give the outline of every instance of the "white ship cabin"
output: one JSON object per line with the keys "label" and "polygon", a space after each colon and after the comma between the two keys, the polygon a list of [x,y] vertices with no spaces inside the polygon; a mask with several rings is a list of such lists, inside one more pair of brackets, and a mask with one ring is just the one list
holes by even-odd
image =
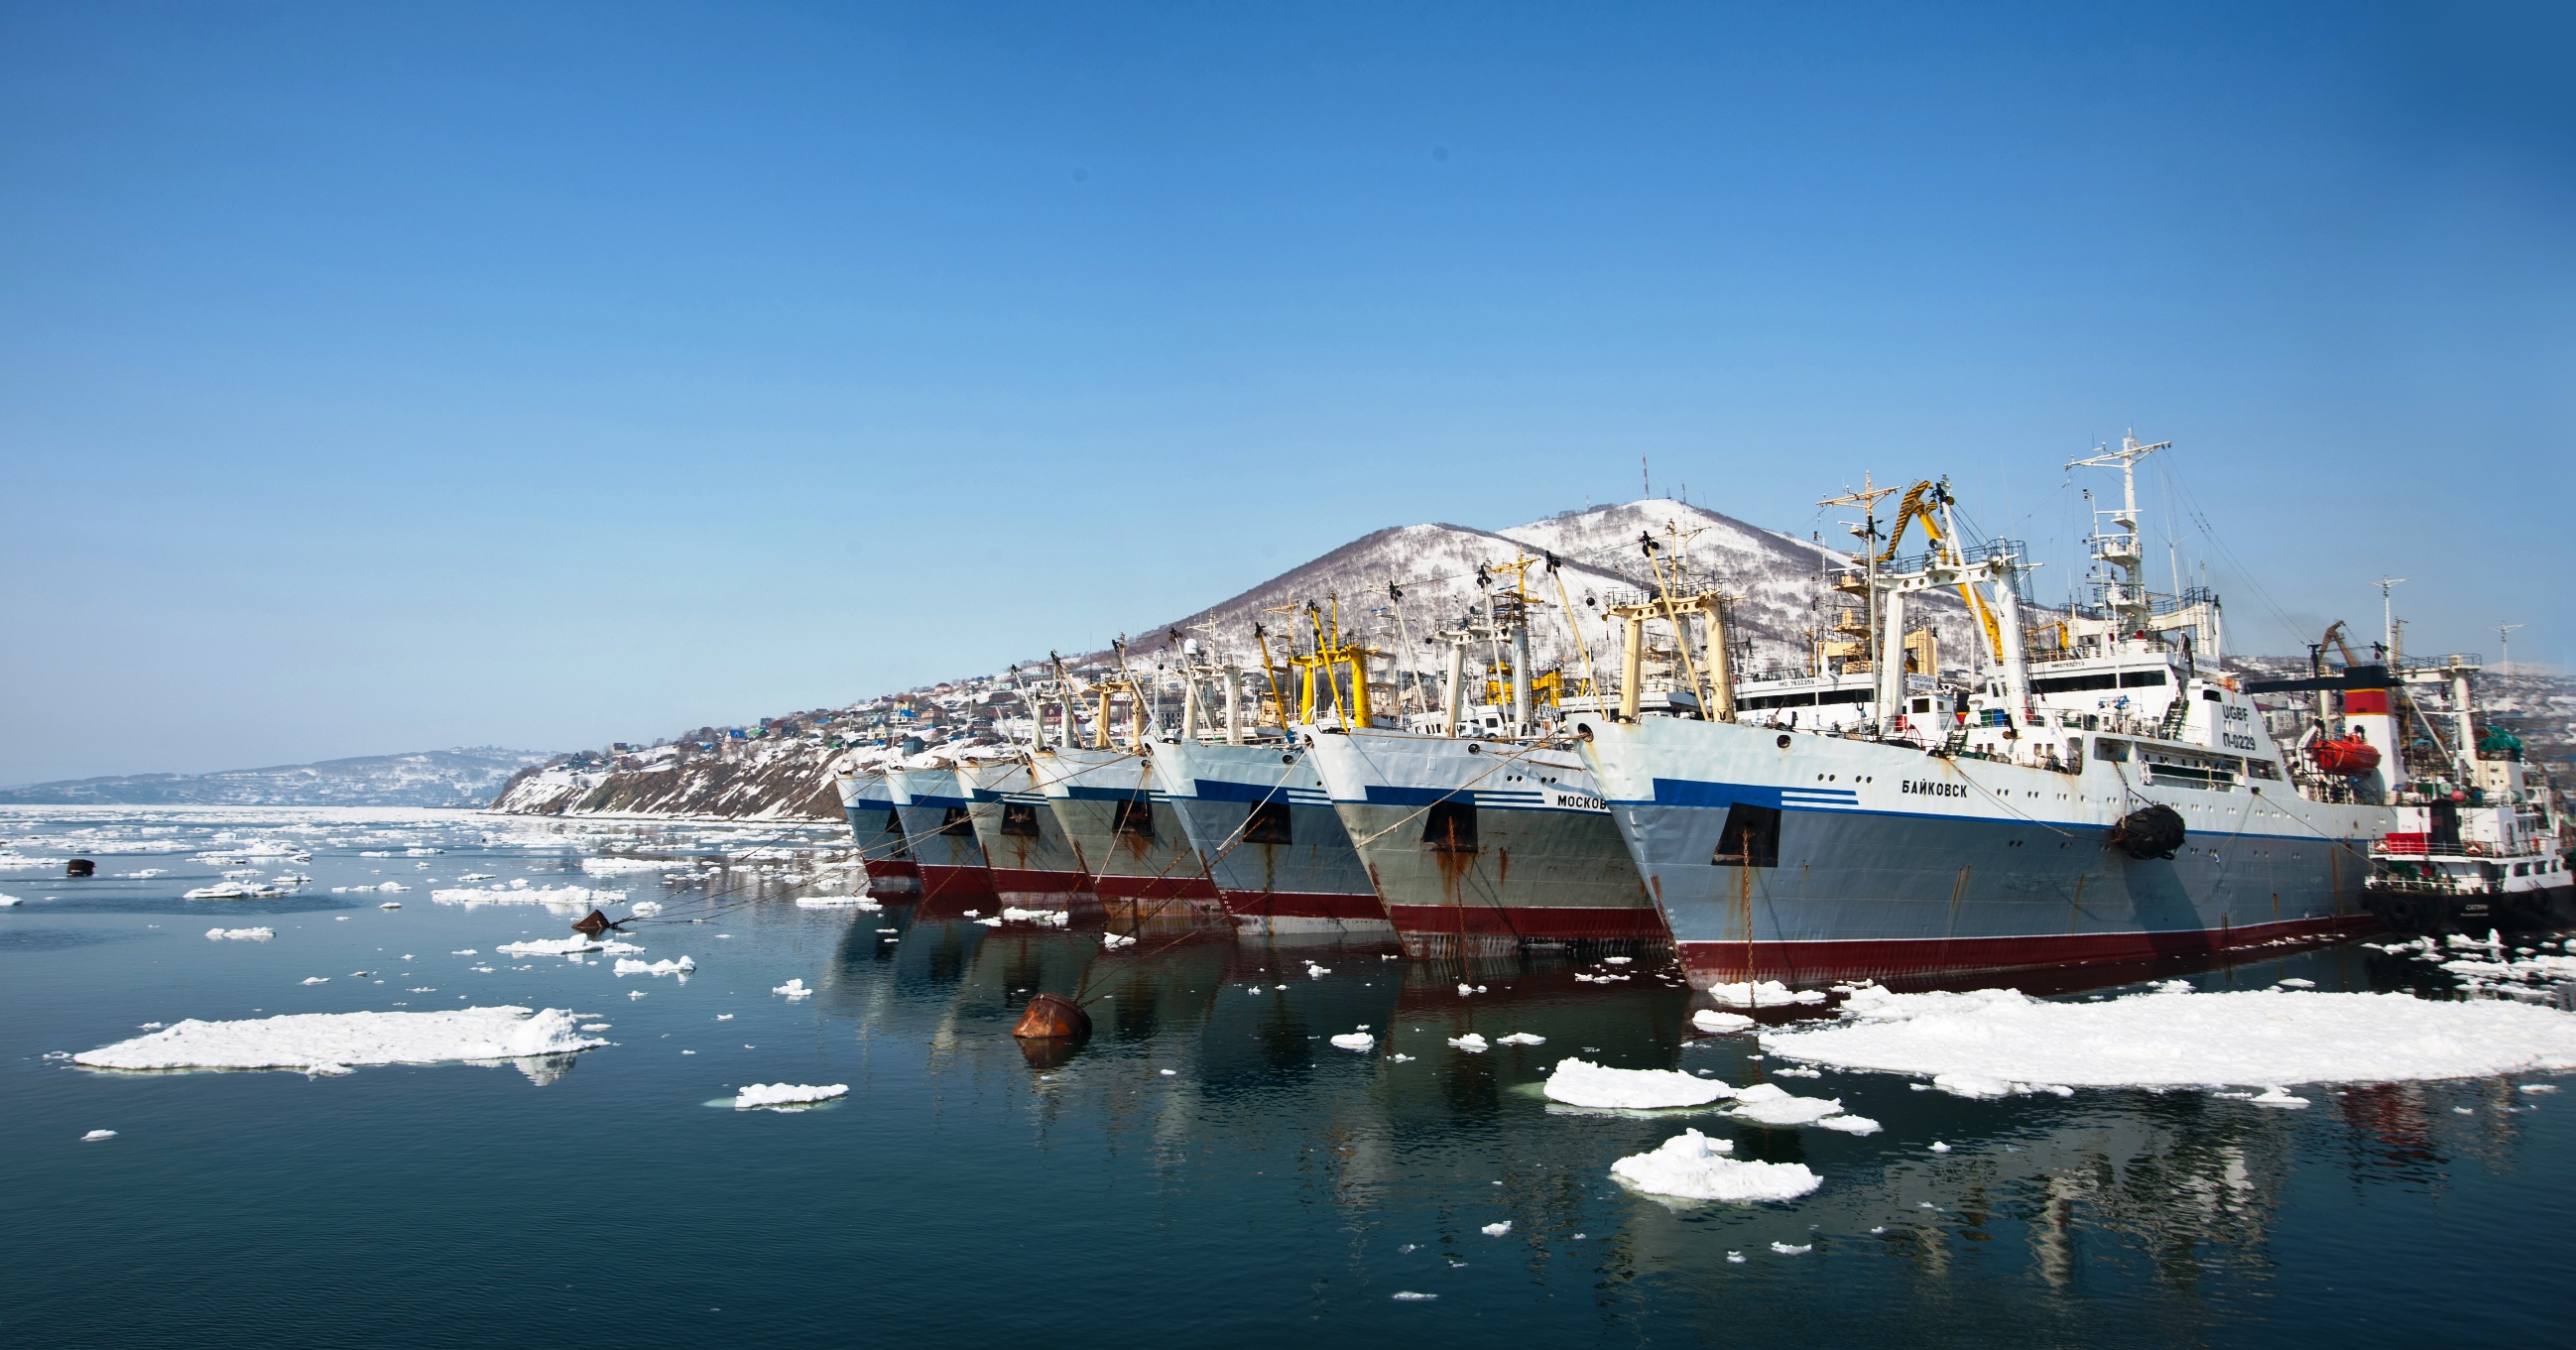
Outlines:
{"label": "white ship cabin", "polygon": [[[1783,729],[1838,734],[1864,729],[1877,723],[1876,676],[1866,670],[1828,675],[1755,679],[1736,684],[1737,720],[1742,723]],[[1956,722],[1962,695],[1933,677],[1909,672],[1906,676],[1906,703],[1893,724],[1900,733],[1939,742]]]}

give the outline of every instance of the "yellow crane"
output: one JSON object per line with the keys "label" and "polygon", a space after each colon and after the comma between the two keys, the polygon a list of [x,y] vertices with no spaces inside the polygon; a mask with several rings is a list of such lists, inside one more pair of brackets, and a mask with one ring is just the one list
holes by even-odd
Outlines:
{"label": "yellow crane", "polygon": [[[1887,545],[1877,559],[1883,564],[1894,558],[1910,521],[1919,519],[1928,538],[1935,545],[1945,544],[1945,531],[1937,508],[1947,508],[1955,503],[1945,477],[1937,482],[1930,480],[1919,481],[1905,492],[1891,528]],[[1962,583],[1957,589],[1988,638],[1990,654],[2001,660],[2004,648],[1997,620],[1971,584]]]}

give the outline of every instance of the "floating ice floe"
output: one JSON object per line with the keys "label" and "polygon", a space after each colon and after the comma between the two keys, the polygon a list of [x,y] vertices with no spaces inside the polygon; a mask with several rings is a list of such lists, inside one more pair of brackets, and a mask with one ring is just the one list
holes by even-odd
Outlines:
{"label": "floating ice floe", "polygon": [[182,900],[217,900],[269,898],[287,894],[284,888],[262,883],[242,881],[226,881],[213,885],[183,891]]}
{"label": "floating ice floe", "polygon": [[2309,1099],[2290,1094],[2280,1085],[2267,1086],[2265,1091],[2247,1099],[2254,1105],[2279,1108],[2305,1108],[2311,1104]]}
{"label": "floating ice floe", "polygon": [[613,967],[615,975],[641,974],[653,976],[672,975],[684,976],[696,969],[693,959],[685,955],[678,958],[648,962],[627,958],[618,959]]}
{"label": "floating ice floe", "polygon": [[1033,925],[1063,927],[1069,923],[1070,915],[1068,911],[1030,910],[1006,906],[1001,912],[1001,919],[1006,922],[1028,923]]}
{"label": "floating ice floe", "polygon": [[106,1129],[94,1129],[85,1133],[81,1138],[81,1142],[96,1142],[117,1137],[118,1131]]}
{"label": "floating ice floe", "polygon": [[1447,1043],[1453,1047],[1468,1053],[1483,1053],[1489,1048],[1486,1040],[1480,1034],[1471,1032],[1457,1038],[1450,1038]]}
{"label": "floating ice floe", "polygon": [[1607,1067],[1571,1057],[1556,1064],[1542,1091],[1549,1100],[1575,1106],[1608,1109],[1649,1109],[1702,1106],[1733,1094],[1727,1083],[1668,1070],[1628,1070]]}
{"label": "floating ice floe", "polygon": [[563,1010],[504,1006],[432,1012],[363,1012],[283,1015],[242,1021],[185,1020],[160,1031],[73,1056],[74,1062],[88,1067],[129,1070],[208,1069],[291,1069],[324,1074],[348,1072],[349,1066],[456,1061],[497,1061],[569,1053],[608,1044],[576,1034],[574,1014]]}
{"label": "floating ice floe", "polygon": [[1135,945],[1137,938],[1132,935],[1124,935],[1113,933],[1103,933],[1103,947],[1110,950]]}
{"label": "floating ice floe", "polygon": [[23,905],[24,901],[21,897],[0,894],[0,907],[15,907]]}
{"label": "floating ice floe", "polygon": [[771,1108],[815,1103],[847,1095],[849,1089],[846,1083],[822,1086],[779,1083],[746,1085],[738,1089],[734,1102],[735,1109]]}
{"label": "floating ice floe", "polygon": [[686,860],[660,860],[625,857],[592,856],[581,860],[581,871],[593,875],[605,875],[635,873],[658,873],[690,870],[694,863]]}
{"label": "floating ice floe", "polygon": [[1531,1033],[1521,1032],[1502,1036],[1495,1039],[1494,1045],[1539,1045],[1545,1043],[1545,1038]]}
{"label": "floating ice floe", "polygon": [[662,913],[665,907],[661,902],[649,900],[635,901],[630,907],[630,914],[635,917],[649,917]]}
{"label": "floating ice floe", "polygon": [[1375,1037],[1367,1030],[1333,1035],[1329,1039],[1331,1044],[1338,1048],[1354,1051],[1364,1052],[1372,1050],[1375,1043]]}
{"label": "floating ice floe", "polygon": [[316,985],[328,982],[330,977],[308,977],[301,982],[305,985]]}
{"label": "floating ice floe", "polygon": [[2006,989],[1897,995],[1872,985],[1853,990],[1839,1022],[1763,1035],[1764,1049],[1793,1059],[1859,1069],[1934,1076],[1934,1086],[1961,1095],[2067,1090],[2077,1087],[2205,1087],[2408,1081],[2576,1068],[2576,1015],[2503,999],[2435,1002],[2404,995],[2261,991],[2197,993],[2174,981],[2152,992],[2097,1002],[2051,1002]]}
{"label": "floating ice floe", "polygon": [[1507,1220],[1482,1226],[1480,1231],[1487,1236],[1497,1237],[1506,1235],[1512,1230],[1512,1221]]}
{"label": "floating ice floe", "polygon": [[432,892],[433,902],[471,907],[494,904],[538,904],[556,908],[589,908],[623,901],[626,892],[571,885],[556,887],[531,887],[521,878],[508,887],[439,889]]}
{"label": "floating ice floe", "polygon": [[1791,989],[1777,980],[1740,983],[1720,983],[1709,986],[1706,991],[1714,1000],[1732,1007],[1764,1007],[1823,1003],[1827,996],[1820,991]]}
{"label": "floating ice floe", "polygon": [[791,1000],[801,999],[810,996],[816,991],[806,986],[800,977],[793,977],[785,983],[772,989],[773,994],[783,995]]}
{"label": "floating ice floe", "polygon": [[1647,1194],[1678,1199],[1734,1202],[1785,1201],[1817,1190],[1822,1180],[1803,1164],[1742,1161],[1731,1158],[1732,1141],[1711,1138],[1689,1128],[1652,1151],[1620,1158],[1609,1168],[1613,1179]]}
{"label": "floating ice floe", "polygon": [[1842,1113],[1840,1100],[1796,1096],[1773,1084],[1764,1083],[1747,1086],[1734,1092],[1735,1105],[1729,1114],[1759,1124],[1782,1127],[1815,1124]]}
{"label": "floating ice floe", "polygon": [[[795,906],[807,908],[848,908],[869,911],[881,910],[882,906],[876,900],[864,895],[840,896],[800,895],[794,899]],[[643,912],[640,905],[635,909],[638,914]]]}
{"label": "floating ice floe", "polygon": [[273,939],[275,935],[273,928],[262,926],[242,928],[210,928],[205,935],[210,940],[258,941],[263,942]]}
{"label": "floating ice floe", "polygon": [[1723,1033],[1743,1030],[1758,1025],[1755,1019],[1747,1016],[1710,1009],[1702,1009],[1694,1012],[1692,1016],[1693,1025],[1704,1032]]}
{"label": "floating ice floe", "polygon": [[[567,956],[594,952],[617,953],[636,953],[644,950],[640,945],[596,940],[580,936],[566,938],[525,941],[502,944],[495,947],[494,952],[510,955],[529,956],[560,955]],[[473,955],[472,950],[452,954]]]}
{"label": "floating ice floe", "polygon": [[1785,1255],[1797,1255],[1810,1253],[1813,1249],[1813,1244],[1794,1245],[1774,1240],[1770,1243],[1770,1247],[1775,1253]]}
{"label": "floating ice floe", "polygon": [[1330,974],[1330,969],[1310,960],[1305,963],[1306,971],[1310,978],[1320,979]]}

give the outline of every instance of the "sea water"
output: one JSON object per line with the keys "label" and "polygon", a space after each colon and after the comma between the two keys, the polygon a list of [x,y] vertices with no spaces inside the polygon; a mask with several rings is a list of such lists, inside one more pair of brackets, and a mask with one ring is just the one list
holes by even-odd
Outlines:
{"label": "sea water", "polygon": [[[2546,1342],[2562,1337],[2576,1094],[2530,1093],[2548,1074],[2299,1088],[2312,1107],[2276,1110],[2212,1090],[2089,1089],[1966,1099],[1897,1073],[1807,1071],[1748,1036],[1696,1032],[1697,998],[1649,961],[1416,966],[1379,944],[1154,934],[1113,952],[1092,932],[793,902],[848,875],[814,869],[842,839],[821,826],[555,826],[470,813],[138,809],[0,813],[0,986],[0,1198],[11,1237],[0,1344],[210,1346],[1012,1344],[1306,1346],[1319,1336],[1466,1345],[2247,1344]],[[348,1072],[95,1072],[62,1059],[181,1020],[505,1006],[574,1010],[609,1046],[513,1063],[362,1066]],[[1602,1112],[1548,1102],[1542,1083],[1566,1057],[1835,1098],[1879,1133],[1763,1127],[1706,1109]],[[1819,1187],[1783,1204],[1683,1203],[1631,1192],[1608,1169],[1692,1129],[1733,1144],[1731,1157],[1809,1167]],[[647,964],[691,958],[687,976],[617,975],[617,956],[505,956],[502,944],[566,937],[574,911],[526,903],[438,904],[437,889],[505,889],[612,888],[666,907],[622,936]],[[2198,973],[2197,989],[2395,990],[2451,999],[2459,982],[2431,963],[2353,945]],[[1007,1033],[1034,990],[1084,998],[1096,1027],[1078,1046],[1023,1046]],[[287,896],[236,902],[178,898],[244,867],[313,877]],[[738,1109],[749,1084],[849,1087],[809,1108]],[[603,848],[664,858],[683,871],[582,871]],[[1835,1016],[1830,1007],[1761,1008],[1769,1027]],[[208,928],[270,927],[270,940],[207,939]],[[60,857],[96,858],[96,879],[64,880]],[[242,854],[282,843],[310,850],[309,863]]]}

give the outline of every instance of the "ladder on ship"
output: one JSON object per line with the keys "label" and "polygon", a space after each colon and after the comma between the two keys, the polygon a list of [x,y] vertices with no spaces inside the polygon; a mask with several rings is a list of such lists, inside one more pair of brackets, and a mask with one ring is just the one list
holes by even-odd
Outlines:
{"label": "ladder on ship", "polygon": [[[2191,705],[2187,697],[2177,696],[2160,722],[2156,735],[2158,739],[2170,741],[2178,738],[2188,718]],[[2184,692],[2188,693],[2187,685]]]}

